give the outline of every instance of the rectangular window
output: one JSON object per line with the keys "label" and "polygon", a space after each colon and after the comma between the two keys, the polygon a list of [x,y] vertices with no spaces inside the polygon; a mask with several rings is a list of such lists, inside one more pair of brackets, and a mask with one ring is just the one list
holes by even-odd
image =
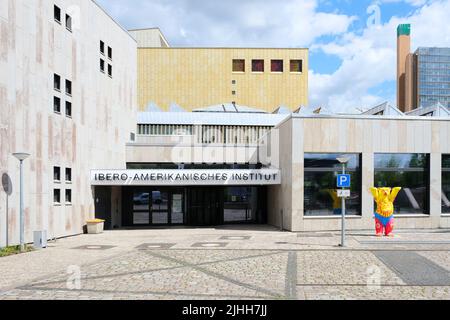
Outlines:
{"label": "rectangular window", "polygon": [[271,72],[283,72],[283,60],[271,60]]}
{"label": "rectangular window", "polygon": [[104,73],[105,71],[105,61],[102,59],[100,59],[100,71]]}
{"label": "rectangular window", "polygon": [[374,171],[375,169],[374,184],[375,187],[401,187],[402,189],[399,193],[394,203],[394,210],[395,214],[429,214],[429,156],[426,154],[381,154],[374,154]]}
{"label": "rectangular window", "polygon": [[232,95],[236,95],[236,91],[232,91]]}
{"label": "rectangular window", "polygon": [[61,202],[61,194],[60,189],[54,189],[53,192],[53,196],[54,204],[60,204]]}
{"label": "rectangular window", "polygon": [[72,190],[70,189],[66,189],[65,192],[65,203],[67,204],[71,204],[72,200]]}
{"label": "rectangular window", "polygon": [[233,59],[233,63],[232,70],[234,72],[245,72],[245,60],[243,59]]}
{"label": "rectangular window", "polygon": [[[341,198],[337,198],[337,175],[342,173],[342,166],[337,159],[343,154],[319,153],[305,153],[304,160],[304,216],[326,216],[341,215]],[[346,201],[346,213],[350,215],[361,215],[361,154],[344,154],[350,159],[346,166],[346,172],[351,175],[350,197]]]}
{"label": "rectangular window", "polygon": [[111,78],[113,73],[112,65],[108,64],[108,74]]}
{"label": "rectangular window", "polygon": [[66,29],[71,32],[72,32],[72,19],[70,15],[66,14],[66,20],[65,18],[66,22],[65,20],[66,24]]}
{"label": "rectangular window", "polygon": [[55,167],[53,168],[54,180],[56,182],[60,182],[61,180],[61,168],[59,167]]}
{"label": "rectangular window", "polygon": [[72,169],[70,168],[66,168],[65,171],[65,181],[69,183],[72,182]]}
{"label": "rectangular window", "polygon": [[111,61],[112,59],[113,53],[112,52],[112,48],[110,47],[108,47],[108,57]]}
{"label": "rectangular window", "polygon": [[54,97],[53,104],[53,108],[55,113],[60,113],[61,111],[61,99],[58,97]]}
{"label": "rectangular window", "polygon": [[65,108],[66,116],[68,117],[72,117],[72,103],[68,101],[67,100],[65,104]]}
{"label": "rectangular window", "polygon": [[105,43],[102,41],[100,41],[100,53],[104,55],[105,53]]}
{"label": "rectangular window", "polygon": [[256,60],[252,60],[252,72],[264,72],[264,60],[258,59]]}
{"label": "rectangular window", "polygon": [[442,213],[450,214],[450,155],[448,154],[446,155],[442,155]]}
{"label": "rectangular window", "polygon": [[61,23],[61,10],[58,6],[54,5],[54,19],[56,22]]}
{"label": "rectangular window", "polygon": [[72,82],[70,80],[66,80],[65,82],[66,94],[70,96],[72,95]]}
{"label": "rectangular window", "polygon": [[302,71],[302,60],[290,60],[290,72],[297,73],[301,73]]}
{"label": "rectangular window", "polygon": [[58,91],[61,91],[61,77],[59,75],[55,74],[54,75],[54,89]]}

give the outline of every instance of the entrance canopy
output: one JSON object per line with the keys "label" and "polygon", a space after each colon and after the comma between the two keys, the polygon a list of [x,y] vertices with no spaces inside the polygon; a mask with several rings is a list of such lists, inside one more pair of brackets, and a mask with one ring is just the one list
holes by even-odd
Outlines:
{"label": "entrance canopy", "polygon": [[234,186],[243,185],[274,185],[281,184],[280,170],[276,169],[211,169],[205,170],[189,169],[170,170],[166,169],[150,170],[92,170],[90,175],[91,185],[106,186],[128,185],[131,186],[180,186],[203,185],[230,185]]}

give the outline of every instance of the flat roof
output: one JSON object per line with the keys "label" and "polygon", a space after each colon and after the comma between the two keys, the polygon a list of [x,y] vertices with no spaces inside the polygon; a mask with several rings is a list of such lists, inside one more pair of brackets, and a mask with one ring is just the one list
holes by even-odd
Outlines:
{"label": "flat roof", "polygon": [[274,114],[229,112],[138,112],[138,124],[175,125],[216,125],[239,126],[270,126],[274,127],[288,116],[288,114]]}

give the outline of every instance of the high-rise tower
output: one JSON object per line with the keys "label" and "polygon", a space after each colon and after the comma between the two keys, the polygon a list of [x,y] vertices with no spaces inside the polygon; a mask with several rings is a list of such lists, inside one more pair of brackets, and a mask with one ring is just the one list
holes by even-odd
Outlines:
{"label": "high-rise tower", "polygon": [[400,110],[405,111],[409,111],[411,107],[410,103],[406,103],[411,99],[407,99],[410,90],[407,79],[407,64],[410,65],[410,48],[410,24],[400,24],[397,29],[397,105]]}

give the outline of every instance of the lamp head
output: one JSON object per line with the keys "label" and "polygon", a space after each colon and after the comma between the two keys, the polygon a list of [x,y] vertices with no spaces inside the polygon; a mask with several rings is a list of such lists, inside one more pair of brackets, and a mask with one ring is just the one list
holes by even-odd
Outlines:
{"label": "lamp head", "polygon": [[29,157],[30,155],[31,154],[20,152],[18,153],[13,153],[13,156],[19,160],[22,161]]}
{"label": "lamp head", "polygon": [[342,164],[346,164],[350,159],[348,157],[342,156],[337,158],[336,159]]}

